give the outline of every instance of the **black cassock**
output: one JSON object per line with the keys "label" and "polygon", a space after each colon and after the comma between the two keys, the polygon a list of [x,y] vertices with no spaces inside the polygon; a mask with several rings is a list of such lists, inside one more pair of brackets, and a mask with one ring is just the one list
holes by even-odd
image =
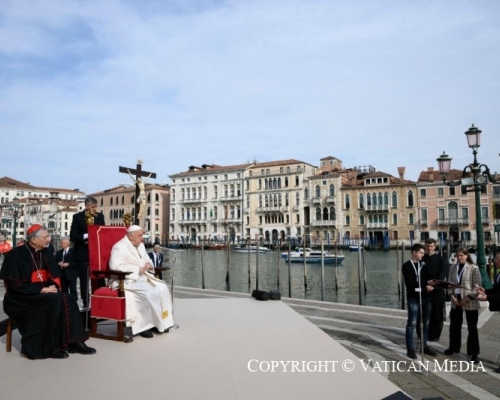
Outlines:
{"label": "black cassock", "polygon": [[22,345],[21,353],[32,359],[47,358],[62,350],[67,350],[68,344],[88,340],[88,335],[84,329],[75,297],[65,292],[51,293],[40,293],[43,287],[47,287],[54,284],[59,285],[60,270],[56,263],[53,255],[46,249],[39,251],[26,244],[16,247],[6,254],[0,273],[0,278],[4,280],[6,289],[3,305],[5,314],[14,319],[22,337],[21,341]]}

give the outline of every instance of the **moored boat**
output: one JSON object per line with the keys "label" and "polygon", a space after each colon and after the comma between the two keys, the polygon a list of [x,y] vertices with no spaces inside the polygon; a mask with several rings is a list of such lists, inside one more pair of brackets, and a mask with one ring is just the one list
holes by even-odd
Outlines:
{"label": "moored boat", "polygon": [[256,253],[258,248],[258,253],[266,253],[271,251],[269,248],[261,246],[252,245],[248,246],[244,245],[238,245],[240,246],[235,246],[234,249],[237,252],[245,252]]}
{"label": "moored boat", "polygon": [[[326,251],[321,252],[321,251],[308,250],[306,249],[305,253],[305,257],[306,263],[321,263],[323,258],[325,264],[340,264],[345,258],[345,256],[341,254],[332,254]],[[301,251],[290,253],[290,263],[304,263],[304,253],[305,252]],[[287,263],[288,261],[288,252],[284,258]]]}

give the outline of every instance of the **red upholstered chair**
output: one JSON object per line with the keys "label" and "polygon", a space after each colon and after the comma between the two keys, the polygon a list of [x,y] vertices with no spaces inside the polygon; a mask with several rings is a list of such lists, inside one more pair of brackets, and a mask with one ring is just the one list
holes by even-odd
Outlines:
{"label": "red upholstered chair", "polygon": [[[91,287],[90,336],[92,337],[118,341],[131,342],[133,339],[124,335],[126,315],[124,285],[124,279],[130,272],[109,271],[109,261],[113,245],[125,236],[127,231],[127,227],[121,226],[110,226],[88,225],[88,232],[89,254],[89,264]],[[97,322],[104,319],[107,320],[113,320],[117,322],[117,331],[115,336],[108,335],[97,332]],[[103,278],[108,278],[112,275],[118,276],[119,282],[119,288],[115,290],[108,287],[99,287],[99,281]]]}

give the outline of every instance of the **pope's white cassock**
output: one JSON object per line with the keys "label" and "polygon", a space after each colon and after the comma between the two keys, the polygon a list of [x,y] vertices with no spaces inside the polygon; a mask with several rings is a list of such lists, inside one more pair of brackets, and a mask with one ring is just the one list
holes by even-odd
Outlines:
{"label": "pope's white cassock", "polygon": [[[168,288],[165,282],[156,278],[152,273],[146,271],[143,275],[139,275],[139,268],[143,266],[147,263],[152,263],[150,259],[143,243],[136,247],[132,244],[127,235],[113,246],[110,261],[110,269],[118,271],[133,272],[126,277],[124,288],[125,286],[126,308],[126,326],[131,328],[134,335],[155,327],[161,332],[172,327],[174,325],[172,313],[172,305]],[[118,287],[118,279],[110,280],[110,286],[114,288]]]}

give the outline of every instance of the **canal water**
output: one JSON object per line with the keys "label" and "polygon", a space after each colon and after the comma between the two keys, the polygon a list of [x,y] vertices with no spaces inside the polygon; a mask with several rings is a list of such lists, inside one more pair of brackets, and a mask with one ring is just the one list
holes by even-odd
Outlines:
{"label": "canal water", "polygon": [[[399,289],[401,262],[401,251],[392,250],[388,251],[363,251],[364,263],[364,272],[362,268],[362,304],[367,305],[394,308],[401,308]],[[202,288],[202,263],[204,267],[205,289],[228,290],[226,281],[228,260],[228,250],[213,250],[203,251],[190,249],[171,251],[164,248],[162,251],[168,261],[167,265],[171,266],[175,258],[174,272],[176,286],[184,286]],[[340,265],[326,264],[324,265],[324,301],[359,304],[358,252],[338,252],[346,257]],[[267,291],[272,290],[280,290],[283,296],[289,296],[289,279],[288,264],[281,256],[281,250],[267,253],[259,253],[258,261],[259,271],[259,289]],[[250,292],[256,288],[256,275],[257,257],[256,253],[241,253],[229,251],[229,287],[232,292]],[[291,263],[290,267],[291,285],[291,298],[321,300],[322,292],[321,264],[307,264],[306,271],[307,288],[304,283],[304,267],[302,263]],[[163,277],[168,281],[172,276],[172,268]],[[406,249],[404,262],[410,256]]]}

